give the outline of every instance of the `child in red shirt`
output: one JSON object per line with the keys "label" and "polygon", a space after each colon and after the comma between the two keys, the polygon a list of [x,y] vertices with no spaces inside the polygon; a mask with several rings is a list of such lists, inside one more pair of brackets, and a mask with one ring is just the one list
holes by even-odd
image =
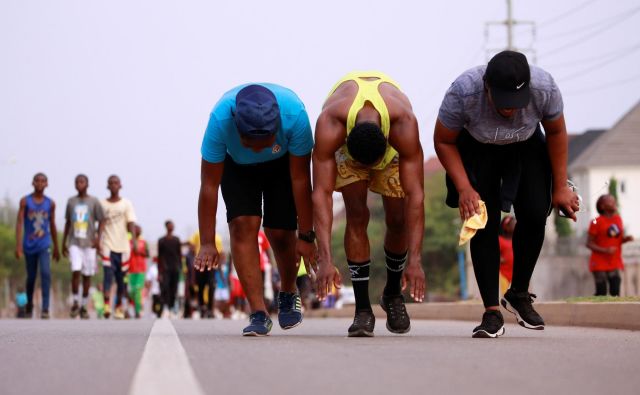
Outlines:
{"label": "child in red shirt", "polygon": [[586,246],[593,251],[588,266],[594,277],[596,290],[595,296],[602,296],[607,295],[607,282],[609,287],[609,295],[619,297],[621,280],[620,273],[624,268],[622,257],[622,244],[633,240],[633,236],[624,236],[623,222],[617,211],[617,205],[615,197],[611,195],[602,195],[597,199],[596,208],[599,216],[591,222],[588,233],[588,240]]}
{"label": "child in red shirt", "polygon": [[512,280],[513,270],[513,262],[514,258],[513,255],[512,238],[516,223],[515,217],[508,215],[503,218],[501,222],[499,239],[500,253],[500,275],[506,279],[510,284]]}

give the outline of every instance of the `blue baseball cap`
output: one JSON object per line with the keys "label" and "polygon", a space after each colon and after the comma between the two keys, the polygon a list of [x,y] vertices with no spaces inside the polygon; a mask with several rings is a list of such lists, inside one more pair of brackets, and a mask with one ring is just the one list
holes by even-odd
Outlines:
{"label": "blue baseball cap", "polygon": [[265,137],[269,137],[275,134],[278,130],[280,126],[280,113],[278,104],[275,96],[272,91],[263,86],[254,84],[246,86],[239,91],[236,96],[236,110],[234,116],[236,126],[241,135],[253,138]]}

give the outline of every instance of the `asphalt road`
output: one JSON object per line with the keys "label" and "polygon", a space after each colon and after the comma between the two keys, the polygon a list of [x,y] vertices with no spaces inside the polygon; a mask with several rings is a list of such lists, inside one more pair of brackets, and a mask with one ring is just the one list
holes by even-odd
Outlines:
{"label": "asphalt road", "polygon": [[302,326],[284,332],[274,322],[274,330],[269,338],[244,338],[239,335],[246,322],[213,320],[138,321],[0,320],[0,394],[92,394],[173,393],[180,387],[179,395],[196,394],[344,394],[357,395],[415,393],[424,394],[493,394],[508,393],[529,394],[638,394],[640,386],[640,332],[589,328],[549,327],[540,333],[509,324],[505,337],[497,339],[473,339],[469,336],[475,323],[443,321],[413,321],[411,334],[399,336],[388,333],[384,327],[384,317],[379,317],[375,338],[346,338],[346,332],[350,319],[306,319]]}

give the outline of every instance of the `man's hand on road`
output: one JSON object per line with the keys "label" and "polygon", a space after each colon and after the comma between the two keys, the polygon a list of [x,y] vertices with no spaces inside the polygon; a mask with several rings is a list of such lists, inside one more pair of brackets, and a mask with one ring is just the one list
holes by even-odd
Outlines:
{"label": "man's hand on road", "polygon": [[209,244],[202,244],[199,252],[195,260],[194,265],[195,269],[202,272],[206,270],[210,271],[218,267],[219,254],[216,248],[214,242]]}
{"label": "man's hand on road", "polygon": [[317,296],[320,301],[324,301],[329,293],[331,292],[332,287],[341,288],[342,280],[339,270],[334,266],[332,262],[324,262],[320,261],[318,265],[318,270],[316,274],[316,290]]}
{"label": "man's hand on road", "polygon": [[419,261],[415,263],[411,263],[407,265],[403,273],[402,282],[402,290],[405,290],[408,284],[409,288],[411,297],[417,302],[421,302],[424,300],[425,292],[425,274]]}

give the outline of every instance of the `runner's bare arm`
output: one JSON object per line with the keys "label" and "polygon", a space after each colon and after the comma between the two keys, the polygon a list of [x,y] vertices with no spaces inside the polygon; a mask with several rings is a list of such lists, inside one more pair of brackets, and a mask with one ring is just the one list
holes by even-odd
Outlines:
{"label": "runner's bare arm", "polygon": [[199,195],[198,208],[199,229],[201,240],[201,247],[194,264],[195,269],[200,271],[211,270],[217,267],[219,258],[215,243],[216,216],[218,203],[218,192],[222,177],[224,166],[224,162],[216,163],[211,163],[202,159],[201,164],[201,186]]}
{"label": "runner's bare arm", "polygon": [[448,175],[452,180],[459,194],[459,208],[461,220],[465,220],[476,213],[480,213],[479,203],[480,197],[470,183],[459,152],[456,143],[459,133],[444,126],[439,119],[436,122],[434,133],[434,146],[438,157]]}
{"label": "runner's bare arm", "polygon": [[[311,196],[311,174],[310,170],[311,154],[301,156],[290,155],[290,171],[293,195],[298,218],[298,232],[308,232],[313,229],[313,210]],[[317,250],[315,244],[298,239],[296,245],[297,258],[296,262],[300,261],[300,256],[303,257],[306,264],[315,265],[316,255]]]}
{"label": "runner's bare arm", "polygon": [[423,168],[424,164],[423,153],[419,138],[418,124],[414,114],[406,111],[400,118],[395,120],[392,126],[393,133],[389,136],[389,141],[399,154],[399,174],[402,187],[406,195],[404,209],[404,215],[408,247],[408,259],[403,278],[410,288],[410,293],[414,300],[420,302],[424,299],[425,287],[425,278],[421,259],[424,228],[424,173]]}
{"label": "runner's bare arm", "polygon": [[326,110],[320,116],[316,124],[315,139],[315,144],[313,152],[313,188],[314,220],[319,252],[317,282],[318,299],[322,300],[327,296],[332,282],[339,287],[341,280],[332,260],[331,251],[331,236],[333,213],[332,209],[333,205],[332,195],[334,190],[337,173],[335,157],[336,152],[344,142],[343,125]]}
{"label": "runner's bare arm", "polygon": [[553,205],[564,212],[569,217],[576,221],[576,217],[575,212],[579,210],[578,197],[567,184],[568,139],[564,115],[561,115],[554,120],[544,121],[541,122],[544,129],[547,141],[547,148],[550,158],[553,182],[553,192],[552,201]]}

